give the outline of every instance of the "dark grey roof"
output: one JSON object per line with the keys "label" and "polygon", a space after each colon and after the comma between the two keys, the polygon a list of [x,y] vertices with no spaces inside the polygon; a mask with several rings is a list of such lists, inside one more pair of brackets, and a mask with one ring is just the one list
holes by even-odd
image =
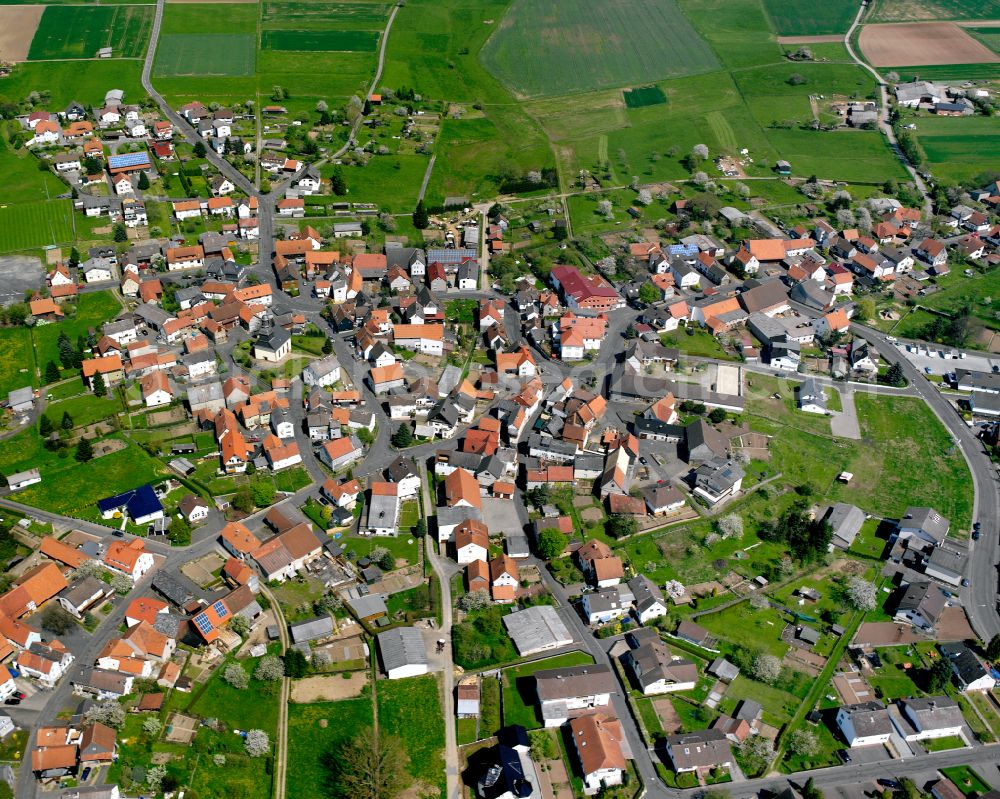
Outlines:
{"label": "dark grey roof", "polygon": [[377,634],[378,646],[384,668],[388,671],[408,665],[419,665],[428,663],[426,648],[421,632],[413,627],[400,627]]}
{"label": "dark grey roof", "polygon": [[536,692],[540,701],[548,701],[566,699],[600,693],[613,693],[616,688],[615,679],[609,667],[602,664],[594,664],[542,670],[535,673]]}
{"label": "dark grey roof", "polygon": [[886,707],[879,701],[874,700],[847,706],[844,708],[858,737],[866,737],[893,733],[893,727]]}
{"label": "dark grey roof", "polygon": [[633,594],[637,611],[641,612],[656,604],[665,605],[663,595],[658,586],[644,575],[640,574],[628,581],[628,586]]}
{"label": "dark grey roof", "polygon": [[334,631],[334,627],[333,622],[330,616],[322,616],[311,619],[295,623],[289,626],[293,641],[297,643],[314,640],[332,635]]}

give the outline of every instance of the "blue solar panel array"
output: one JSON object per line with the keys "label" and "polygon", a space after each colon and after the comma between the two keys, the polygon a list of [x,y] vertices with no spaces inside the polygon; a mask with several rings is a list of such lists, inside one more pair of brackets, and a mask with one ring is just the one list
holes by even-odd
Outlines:
{"label": "blue solar panel array", "polygon": [[213,629],[212,624],[204,613],[201,613],[194,618],[194,621],[199,630],[205,635]]}
{"label": "blue solar panel array", "polygon": [[118,168],[143,165],[149,163],[148,153],[144,152],[137,152],[110,156],[108,160],[110,168]]}
{"label": "blue solar panel array", "polygon": [[220,619],[228,615],[228,609],[221,600],[214,603],[213,608],[216,613]]}

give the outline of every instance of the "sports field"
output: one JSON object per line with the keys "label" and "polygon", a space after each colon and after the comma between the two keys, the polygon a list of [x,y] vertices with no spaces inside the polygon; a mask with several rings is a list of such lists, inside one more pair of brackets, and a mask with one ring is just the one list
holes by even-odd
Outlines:
{"label": "sports field", "polygon": [[264,30],[262,34],[262,49],[285,51],[327,51],[374,52],[377,46],[379,37],[378,32],[361,30],[347,31],[328,30],[324,31],[310,30]]}
{"label": "sports field", "polygon": [[66,244],[74,241],[74,232],[71,214],[71,204],[69,200],[51,200],[39,202],[15,204],[0,206],[0,253],[16,252],[52,244]]}
{"label": "sports field", "polygon": [[96,58],[99,49],[109,46],[113,48],[113,57],[135,58],[145,53],[153,17],[153,6],[50,6],[45,9],[31,43],[28,60]]}
{"label": "sports field", "polygon": [[154,75],[168,77],[197,76],[249,76],[255,73],[256,38],[251,34],[230,34],[210,33],[206,34],[173,34],[161,35],[158,45],[154,70]]}
{"label": "sports field", "polygon": [[556,4],[545,0],[515,0],[480,54],[483,64],[519,98],[555,96],[706,72],[718,68],[718,62],[708,45],[696,32],[673,0],[565,0]]}
{"label": "sports field", "polygon": [[764,0],[764,6],[773,28],[778,35],[806,35],[845,34],[858,11],[858,3],[854,0]]}

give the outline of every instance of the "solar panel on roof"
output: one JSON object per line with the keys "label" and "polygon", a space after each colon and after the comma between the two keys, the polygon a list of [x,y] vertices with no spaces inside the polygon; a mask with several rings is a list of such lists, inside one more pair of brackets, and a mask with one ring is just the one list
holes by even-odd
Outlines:
{"label": "solar panel on roof", "polygon": [[145,152],[137,152],[111,156],[109,158],[109,167],[114,168],[136,166],[148,163],[148,154]]}
{"label": "solar panel on roof", "polygon": [[228,609],[221,600],[214,602],[213,609],[220,618],[222,618],[228,615]]}
{"label": "solar panel on roof", "polygon": [[203,633],[207,633],[213,629],[213,625],[212,624],[204,613],[202,613],[195,617],[194,621],[199,630]]}

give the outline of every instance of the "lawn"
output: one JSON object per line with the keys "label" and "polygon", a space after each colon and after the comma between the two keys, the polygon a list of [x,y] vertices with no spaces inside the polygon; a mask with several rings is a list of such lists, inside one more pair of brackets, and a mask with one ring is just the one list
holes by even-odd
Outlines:
{"label": "lawn", "polygon": [[555,4],[537,0],[516,0],[482,51],[483,64],[519,97],[555,96],[597,89],[646,83],[666,78],[711,71],[718,67],[718,62],[706,42],[700,38],[673,0],[610,1],[572,0]]}
{"label": "lawn", "polygon": [[760,610],[754,608],[746,601],[717,612],[697,617],[697,623],[724,640],[723,645],[727,643],[743,646],[749,649],[760,649],[781,658],[788,651],[788,645],[781,640],[780,635],[786,623],[779,612],[771,608]]}
{"label": "lawn", "polygon": [[378,31],[296,30],[265,30],[262,34],[262,49],[281,51],[327,51],[374,52],[378,44],[379,36]]}
{"label": "lawn", "polygon": [[548,669],[590,664],[594,662],[590,656],[580,652],[572,652],[537,661],[503,670],[503,704],[504,726],[518,724],[530,730],[542,726],[541,719],[538,712],[538,703],[533,676],[537,671]]}
{"label": "lawn", "polygon": [[967,797],[974,793],[981,795],[991,791],[991,786],[984,781],[977,772],[970,767],[962,765],[940,769],[942,775],[951,780],[962,793]]}
{"label": "lawn", "polygon": [[35,386],[38,382],[35,376],[34,356],[30,329],[22,327],[0,329],[0,396],[5,398],[9,391],[26,386]]}
{"label": "lawn", "polygon": [[444,781],[443,754],[445,721],[442,714],[439,685],[436,675],[427,675],[401,680],[380,682],[377,689],[379,729],[398,739],[409,757],[408,773],[428,789],[440,785],[443,793]]}
{"label": "lawn", "polygon": [[816,35],[846,33],[858,10],[857,4],[852,0],[831,0],[824,2],[817,0],[764,0],[764,7],[776,33],[781,36]]}
{"label": "lawn", "polygon": [[963,739],[958,736],[948,736],[948,737],[929,739],[922,741],[922,744],[927,751],[932,752],[951,750],[965,747],[966,745]]}
{"label": "lawn", "polygon": [[405,561],[405,566],[417,563],[419,552],[420,539],[405,535],[392,537],[354,536],[353,535],[340,540],[349,554],[353,553],[351,559],[355,560],[367,556],[374,548],[384,548],[389,550],[397,561]]}
{"label": "lawn", "polygon": [[170,77],[193,76],[248,76],[254,74],[256,45],[255,37],[250,34],[230,33],[232,34],[214,33],[210,34],[161,34],[158,44],[154,72],[156,76]]}
{"label": "lawn", "polygon": [[72,449],[63,458],[44,449],[36,431],[33,427],[8,440],[0,450],[0,472],[9,473],[35,467],[40,469],[43,482],[19,491],[16,498],[19,502],[66,515],[82,515],[92,518],[97,517],[96,502],[100,499],[158,479],[165,472],[160,464],[135,445],[129,444],[123,449],[85,463],[79,463],[73,458]]}
{"label": "lawn", "polygon": [[363,727],[370,727],[374,721],[371,697],[367,692],[361,697],[333,702],[324,702],[308,704],[290,704],[288,710],[288,758],[286,784],[286,794],[291,797],[303,797],[313,795],[327,795],[331,785],[331,757],[338,747]]}
{"label": "lawn", "polygon": [[736,360],[735,356],[723,349],[717,338],[706,331],[693,326],[661,335],[660,340],[664,346],[676,348],[685,354],[701,357],[707,357],[725,360]]}
{"label": "lawn", "polygon": [[152,24],[154,10],[152,6],[92,6],[50,6],[45,9],[31,43],[28,59],[33,61],[55,59],[96,58],[98,50],[104,47],[113,47],[113,57],[136,58],[144,54]]}
{"label": "lawn", "polygon": [[[35,327],[32,331],[37,361],[42,371],[50,360],[60,366],[58,344],[60,334],[64,332],[75,346],[79,336],[87,336],[91,327],[98,332],[104,323],[113,319],[123,309],[110,291],[80,293],[73,313],[71,305],[63,305],[66,317],[62,322]],[[69,373],[64,371],[62,376],[69,377]]]}
{"label": "lawn", "polygon": [[60,426],[64,413],[68,413],[76,427],[83,427],[105,419],[109,419],[122,411],[122,406],[117,396],[107,397],[101,397],[88,393],[74,398],[51,403],[46,409],[45,414],[57,428]]}
{"label": "lawn", "polygon": [[75,239],[71,204],[69,200],[51,200],[0,206],[0,253],[17,252],[55,244],[71,244]]}

